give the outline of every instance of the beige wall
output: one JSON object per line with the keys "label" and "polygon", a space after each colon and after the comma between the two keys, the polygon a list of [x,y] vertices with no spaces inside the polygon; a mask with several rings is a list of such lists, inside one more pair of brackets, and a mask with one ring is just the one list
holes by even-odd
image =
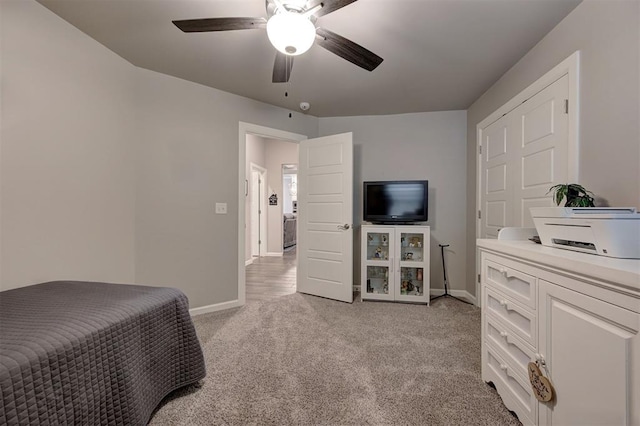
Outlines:
{"label": "beige wall", "polygon": [[[476,173],[476,127],[478,123],[575,51],[580,50],[579,160],[580,182],[611,206],[640,206],[640,135],[639,131],[640,81],[640,2],[636,0],[584,0],[511,69],[469,108],[467,126],[467,167],[468,171],[467,204],[475,207]],[[475,259],[475,208],[469,208],[467,216],[468,241],[467,258]],[[475,292],[475,265],[470,261],[467,273],[467,287],[470,292]]]}
{"label": "beige wall", "polygon": [[[451,288],[456,290],[465,288],[464,284],[466,265],[466,232],[465,228],[466,206],[466,111],[448,111],[425,113],[377,116],[321,118],[319,126],[320,136],[352,131],[354,143],[354,225],[359,226],[362,222],[362,181],[429,179],[429,219],[427,224],[431,226],[431,288],[443,288],[443,278],[439,244],[451,244],[447,256],[447,270]],[[359,230],[354,235],[354,279],[359,285],[360,273],[360,253]]]}
{"label": "beige wall", "polygon": [[133,90],[134,67],[38,4],[27,0],[1,0],[0,4],[1,34],[1,94],[0,231],[0,289],[8,289],[45,281],[62,279],[130,282],[134,281],[134,147],[136,136],[134,125]]}

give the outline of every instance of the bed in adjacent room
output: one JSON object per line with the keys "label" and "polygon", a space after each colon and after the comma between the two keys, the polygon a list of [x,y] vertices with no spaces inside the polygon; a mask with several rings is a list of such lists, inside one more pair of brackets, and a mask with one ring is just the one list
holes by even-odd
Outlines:
{"label": "bed in adjacent room", "polygon": [[73,281],[56,281],[0,292],[0,424],[111,424],[144,425],[162,399],[173,390],[200,380],[205,376],[204,358],[188,309],[188,300],[180,290],[169,288]]}

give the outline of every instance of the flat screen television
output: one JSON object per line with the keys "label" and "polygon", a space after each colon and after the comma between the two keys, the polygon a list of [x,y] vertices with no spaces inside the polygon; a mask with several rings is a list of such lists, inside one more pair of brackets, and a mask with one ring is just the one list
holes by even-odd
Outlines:
{"label": "flat screen television", "polygon": [[428,180],[413,180],[411,181],[371,181],[363,183],[363,211],[364,221],[375,223],[401,223],[424,222],[428,220]]}

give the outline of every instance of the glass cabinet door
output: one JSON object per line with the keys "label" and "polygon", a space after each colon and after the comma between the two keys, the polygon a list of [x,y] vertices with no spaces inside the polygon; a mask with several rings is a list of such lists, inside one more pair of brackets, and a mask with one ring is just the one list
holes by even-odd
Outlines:
{"label": "glass cabinet door", "polygon": [[400,261],[412,262],[410,261],[419,262],[424,262],[424,234],[420,233],[414,233],[402,232],[400,236],[400,245],[401,249],[400,256]]}
{"label": "glass cabinet door", "polygon": [[394,288],[395,273],[392,267],[396,249],[394,237],[395,236],[394,229],[389,227],[365,227],[362,236],[362,249],[363,265],[361,271],[361,290],[363,299],[384,300],[393,300],[395,291]]}
{"label": "glass cabinet door", "polygon": [[370,225],[366,224],[362,226],[360,235],[361,249],[360,287],[362,300],[399,301],[429,304],[430,285],[429,280],[429,254],[430,230],[428,226],[410,225]]}
{"label": "glass cabinet door", "polygon": [[382,260],[386,261],[389,260],[390,240],[390,234],[385,232],[367,232],[366,259],[369,260]]}
{"label": "glass cabinet door", "polygon": [[395,300],[428,303],[430,290],[429,283],[429,227],[416,227],[406,226],[399,229],[397,255],[399,259],[399,268],[396,286],[394,288]]}
{"label": "glass cabinet door", "polygon": [[424,268],[402,267],[400,269],[400,295],[421,296],[424,294]]}
{"label": "glass cabinet door", "polygon": [[366,287],[365,292],[368,294],[372,294],[389,295],[389,267],[385,266],[367,266],[366,271]]}

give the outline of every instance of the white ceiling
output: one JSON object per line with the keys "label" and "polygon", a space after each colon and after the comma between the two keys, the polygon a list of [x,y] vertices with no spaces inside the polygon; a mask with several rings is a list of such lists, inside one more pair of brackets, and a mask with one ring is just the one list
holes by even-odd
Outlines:
{"label": "white ceiling", "polygon": [[366,71],[315,45],[306,53],[296,58],[289,83],[273,84],[271,80],[275,49],[270,45],[265,30],[249,30],[185,34],[172,24],[172,20],[217,17],[266,17],[265,0],[37,0],[43,5],[135,65],[275,105],[297,110],[301,100],[312,105],[308,113],[319,117],[388,114],[466,109],[582,0],[361,0],[320,18],[317,24],[350,39],[384,58],[384,62],[373,72]]}

